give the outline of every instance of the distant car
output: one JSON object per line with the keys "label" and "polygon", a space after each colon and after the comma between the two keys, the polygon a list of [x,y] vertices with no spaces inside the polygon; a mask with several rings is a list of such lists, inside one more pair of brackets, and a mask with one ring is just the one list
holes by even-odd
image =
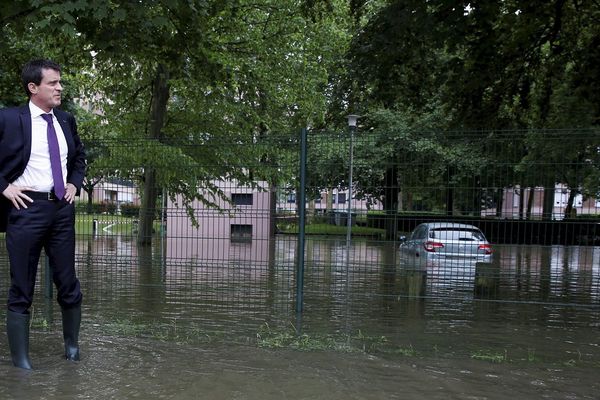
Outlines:
{"label": "distant car", "polygon": [[416,261],[422,265],[437,265],[447,261],[470,262],[492,262],[492,247],[481,230],[475,226],[467,224],[444,222],[433,222],[418,225],[409,237],[401,237],[400,252],[408,261]]}

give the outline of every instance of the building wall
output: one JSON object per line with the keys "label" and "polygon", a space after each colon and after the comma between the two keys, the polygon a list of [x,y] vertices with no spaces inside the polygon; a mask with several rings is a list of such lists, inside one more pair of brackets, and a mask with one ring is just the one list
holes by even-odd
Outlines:
{"label": "building wall", "polygon": [[[209,207],[196,199],[192,204],[193,214],[199,226],[194,226],[183,204],[182,198],[179,194],[174,201],[168,199],[167,212],[167,256],[171,258],[195,258],[203,260],[234,260],[243,261],[245,254],[255,260],[257,255],[264,254],[267,260],[268,246],[271,235],[271,221],[270,214],[271,194],[268,190],[267,182],[258,182],[258,188],[240,186],[235,182],[219,182],[212,182],[222,190],[227,199],[231,199],[237,195],[252,195],[252,205],[235,205],[221,198],[214,198],[207,192],[203,193],[208,199],[218,205],[219,209]],[[242,226],[250,228],[249,235],[236,229]]]}
{"label": "building wall", "polygon": [[[94,203],[107,202],[117,204],[128,203],[140,205],[141,203],[137,188],[133,186],[129,186],[105,182],[101,182],[95,186],[91,196]],[[87,202],[88,200],[88,193],[82,190],[80,193],[80,201]]]}
{"label": "building wall", "polygon": [[[318,212],[324,212],[327,208],[330,199],[331,201],[331,206],[333,211],[347,211],[348,205],[348,190],[342,190],[334,189],[329,193],[323,190],[320,194],[320,199],[312,200],[307,202],[307,211],[314,210]],[[371,204],[365,200],[359,200],[353,197],[351,201],[351,207],[354,212],[365,213],[369,210],[382,210],[383,208],[381,202],[375,201]],[[296,212],[296,197],[294,192],[285,196],[280,196],[277,203],[277,211],[289,211]],[[343,198],[343,202],[339,200]]]}
{"label": "building wall", "polygon": [[[517,186],[516,188],[508,188],[504,190],[501,218],[519,219],[519,208],[521,192]],[[565,211],[568,201],[569,191],[565,184],[556,184],[554,194],[553,219],[560,220],[564,218]],[[541,218],[543,211],[543,205],[544,189],[539,186],[534,189],[528,188],[523,189],[524,202],[523,200],[524,208],[523,213],[526,213],[528,201],[533,192],[534,200],[532,210],[532,216],[535,218]],[[582,195],[577,195],[574,200],[573,207],[577,215],[586,214],[596,214],[600,213],[600,199],[589,198],[584,200]],[[483,211],[482,215],[496,216],[496,208],[490,208]]]}

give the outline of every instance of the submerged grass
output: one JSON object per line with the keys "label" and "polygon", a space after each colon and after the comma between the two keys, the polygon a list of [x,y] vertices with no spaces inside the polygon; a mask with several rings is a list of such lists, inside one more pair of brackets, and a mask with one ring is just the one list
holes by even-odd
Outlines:
{"label": "submerged grass", "polygon": [[384,353],[389,354],[401,355],[407,357],[417,357],[418,355],[417,351],[413,348],[412,344],[407,345],[409,346],[404,347],[400,346],[387,349],[386,348],[378,350]]}
{"label": "submerged grass", "polygon": [[471,354],[471,358],[473,359],[491,362],[494,363],[502,363],[508,361],[507,351],[505,348],[503,352],[499,352],[491,350],[479,350]]}
{"label": "submerged grass", "polygon": [[[189,344],[232,344],[256,346],[260,348],[305,351],[328,351],[348,353],[364,353],[386,357],[423,358],[461,358],[466,356],[473,360],[495,364],[506,363],[515,364],[524,363],[547,364],[565,367],[573,367],[583,365],[600,368],[600,362],[590,357],[584,357],[580,352],[576,352],[563,359],[558,358],[551,360],[541,358],[534,348],[517,350],[513,348],[509,358],[509,351],[506,347],[496,348],[474,349],[463,353],[449,352],[435,344],[429,349],[415,347],[410,343],[400,345],[392,343],[386,336],[369,335],[359,330],[350,334],[339,333],[335,334],[299,332],[291,323],[288,327],[272,327],[266,322],[259,326],[253,335],[246,335],[225,330],[217,330],[198,323],[181,323],[177,318],[167,322],[155,321],[147,321],[141,322],[130,319],[117,319],[100,323],[91,323],[85,326],[94,330],[94,334],[146,338],[162,341]],[[48,321],[38,316],[32,319],[32,327],[38,330],[49,330]],[[61,322],[56,321],[52,330]]]}
{"label": "submerged grass", "polygon": [[[372,336],[366,335],[360,330],[355,334],[350,335],[346,334],[330,335],[332,334],[316,334],[300,333],[292,326],[286,330],[276,330],[271,328],[266,322],[259,329],[256,335],[257,345],[262,348],[284,348],[305,351],[312,351],[327,350],[341,352],[363,352],[370,353],[378,351],[387,346],[388,340],[385,336]],[[396,354],[411,355],[415,355],[408,352],[402,352],[400,348]]]}
{"label": "submerged grass", "polygon": [[417,354],[410,344],[407,348],[389,346],[387,338],[383,336],[369,336],[360,331],[350,335],[342,334],[335,335],[327,334],[320,334],[298,333],[292,325],[287,329],[274,329],[267,323],[262,324],[258,329],[254,337],[244,336],[237,336],[225,331],[206,330],[195,324],[179,325],[177,320],[173,320],[169,323],[162,323],[157,321],[145,322],[138,322],[128,319],[117,319],[100,324],[92,324],[95,332],[106,335],[152,338],[157,340],[191,344],[196,343],[231,343],[255,345],[261,348],[282,349],[290,349],[304,351],[364,352],[370,353],[382,352],[407,356],[413,356]]}
{"label": "submerged grass", "polygon": [[197,324],[185,324],[185,326],[180,326],[175,318],[168,323],[156,321],[144,322],[139,322],[127,319],[118,319],[101,324],[93,324],[95,331],[105,335],[112,335],[132,337],[140,337],[149,338],[162,341],[171,341],[181,343],[206,343],[221,340],[226,336],[226,332],[221,332],[213,330],[209,331],[202,328]]}

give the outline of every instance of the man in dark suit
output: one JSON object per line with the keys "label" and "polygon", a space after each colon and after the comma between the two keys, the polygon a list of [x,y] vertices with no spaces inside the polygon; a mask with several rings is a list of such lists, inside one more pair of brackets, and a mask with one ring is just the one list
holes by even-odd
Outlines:
{"label": "man in dark suit", "polygon": [[61,104],[61,67],[50,60],[31,60],[22,70],[22,83],[29,98],[29,103],[22,107],[0,109],[0,194],[0,230],[6,229],[6,243],[10,264],[11,284],[8,297],[6,327],[13,365],[26,369],[32,368],[29,356],[29,330],[30,314],[40,253],[43,248],[48,257],[53,280],[57,288],[57,300],[61,307],[66,359],[75,361],[79,360],[78,340],[81,315],[82,296],[74,265],[75,239],[74,197],[79,193],[85,173],[85,153],[78,135],[74,117],[70,114],[55,108]]}

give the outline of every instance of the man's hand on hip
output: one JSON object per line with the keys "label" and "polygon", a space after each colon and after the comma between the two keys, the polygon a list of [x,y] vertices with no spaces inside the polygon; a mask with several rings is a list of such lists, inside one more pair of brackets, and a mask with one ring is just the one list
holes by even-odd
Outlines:
{"label": "man's hand on hip", "polygon": [[6,198],[12,202],[16,209],[20,209],[22,207],[26,209],[27,207],[25,200],[29,201],[31,203],[34,201],[23,192],[25,191],[31,191],[32,189],[28,187],[22,187],[16,186],[10,183],[8,186],[2,193]]}
{"label": "man's hand on hip", "polygon": [[71,183],[67,183],[66,186],[66,192],[64,198],[68,203],[72,203],[74,201],[76,194],[77,190],[76,186]]}

